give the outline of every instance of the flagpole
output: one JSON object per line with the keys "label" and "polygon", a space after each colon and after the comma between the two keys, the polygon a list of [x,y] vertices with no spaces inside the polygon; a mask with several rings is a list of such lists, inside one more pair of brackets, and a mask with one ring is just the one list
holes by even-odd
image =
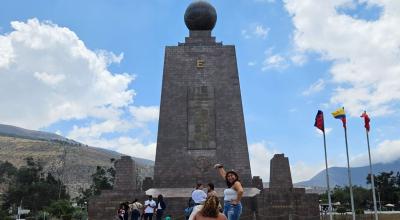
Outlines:
{"label": "flagpole", "polygon": [[373,197],[374,209],[375,220],[378,220],[377,207],[375,191],[374,176],[372,170],[371,155],[370,151],[369,134],[367,128],[366,130],[367,142],[368,148],[369,160],[370,172],[371,184]]}
{"label": "flagpole", "polygon": [[327,195],[328,193],[328,202],[329,206],[328,208],[329,212],[330,220],[333,220],[332,211],[331,195],[330,188],[329,179],[328,168],[327,155],[326,142],[325,131],[323,131],[324,148],[325,153],[325,157],[326,173],[327,189],[328,190]]}
{"label": "flagpole", "polygon": [[355,216],[354,201],[352,186],[351,175],[349,159],[348,147],[347,134],[347,126],[344,126],[345,138],[346,149],[347,159],[348,171],[349,185],[351,201],[352,214],[353,220],[356,220]]}

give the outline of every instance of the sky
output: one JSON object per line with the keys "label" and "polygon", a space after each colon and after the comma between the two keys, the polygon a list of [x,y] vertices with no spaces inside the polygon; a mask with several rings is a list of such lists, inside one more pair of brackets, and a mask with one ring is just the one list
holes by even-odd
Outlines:
{"label": "sky", "polygon": [[[328,1],[308,0],[209,0],[217,10],[218,18],[213,33],[217,40],[226,45],[235,45],[236,49],[252,175],[261,176],[265,182],[269,180],[269,161],[275,153],[284,153],[289,159],[294,182],[306,180],[325,168],[322,134],[313,126],[317,110],[324,110],[329,166],[347,166],[343,126],[340,121],[332,117],[330,113],[344,105],[347,114],[348,140],[351,166],[363,166],[368,164],[366,137],[363,121],[359,116],[366,109],[371,119],[370,138],[373,163],[388,163],[400,158],[399,112],[400,92],[400,0],[332,0]],[[155,156],[164,53],[165,46],[175,46],[189,34],[182,17],[191,0],[154,0],[148,1],[126,0],[117,1],[97,0],[38,0],[34,1],[12,0],[2,0],[0,11],[0,123],[56,133],[89,145],[113,150],[129,155],[154,160]]]}

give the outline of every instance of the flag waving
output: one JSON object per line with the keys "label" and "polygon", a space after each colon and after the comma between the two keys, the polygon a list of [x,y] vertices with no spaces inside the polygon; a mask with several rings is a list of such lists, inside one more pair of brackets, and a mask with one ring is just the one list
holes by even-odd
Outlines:
{"label": "flag waving", "polygon": [[341,119],[343,124],[343,127],[346,128],[346,116],[345,112],[344,107],[337,109],[336,111],[332,112],[333,117],[337,119]]}
{"label": "flag waving", "polygon": [[314,126],[321,130],[323,133],[324,131],[324,121],[323,112],[320,110],[318,110],[315,120],[315,122]]}
{"label": "flag waving", "polygon": [[362,115],[359,117],[363,117],[364,119],[365,124],[364,126],[369,133],[370,130],[370,123],[369,125],[370,119],[367,113],[366,112],[365,110]]}

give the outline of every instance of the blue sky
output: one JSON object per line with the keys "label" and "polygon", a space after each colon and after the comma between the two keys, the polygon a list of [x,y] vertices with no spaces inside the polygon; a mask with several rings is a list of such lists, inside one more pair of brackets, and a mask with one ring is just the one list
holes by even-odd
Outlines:
{"label": "blue sky", "polygon": [[[400,157],[399,121],[400,77],[400,32],[396,26],[400,21],[400,3],[396,1],[378,0],[335,0],[329,1],[307,0],[219,0],[210,1],[217,9],[218,19],[213,35],[225,44],[234,44],[236,48],[247,134],[253,175],[260,175],[267,182],[269,175],[269,160],[274,153],[285,153],[290,159],[294,181],[308,179],[324,168],[322,137],[313,126],[315,115],[318,109],[324,110],[327,130],[328,157],[330,166],[345,166],[346,162],[343,132],[340,121],[332,118],[330,112],[344,105],[348,114],[348,129],[351,163],[358,166],[367,164],[367,151],[363,121],[358,117],[365,108],[372,118],[371,143],[374,162],[390,162]],[[182,42],[189,33],[183,21],[183,15],[191,0],[119,1],[70,1],[48,0],[34,1],[4,0],[0,9],[0,123],[9,124],[58,133],[90,145],[114,150],[134,156],[154,159],[163,64],[164,47]]]}

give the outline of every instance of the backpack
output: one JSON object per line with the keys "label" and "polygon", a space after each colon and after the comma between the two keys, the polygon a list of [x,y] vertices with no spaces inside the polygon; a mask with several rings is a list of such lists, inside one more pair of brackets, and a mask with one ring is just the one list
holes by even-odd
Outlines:
{"label": "backpack", "polygon": [[192,212],[194,207],[192,206],[190,207],[188,207],[184,209],[184,215],[186,218],[187,220],[189,218]]}

